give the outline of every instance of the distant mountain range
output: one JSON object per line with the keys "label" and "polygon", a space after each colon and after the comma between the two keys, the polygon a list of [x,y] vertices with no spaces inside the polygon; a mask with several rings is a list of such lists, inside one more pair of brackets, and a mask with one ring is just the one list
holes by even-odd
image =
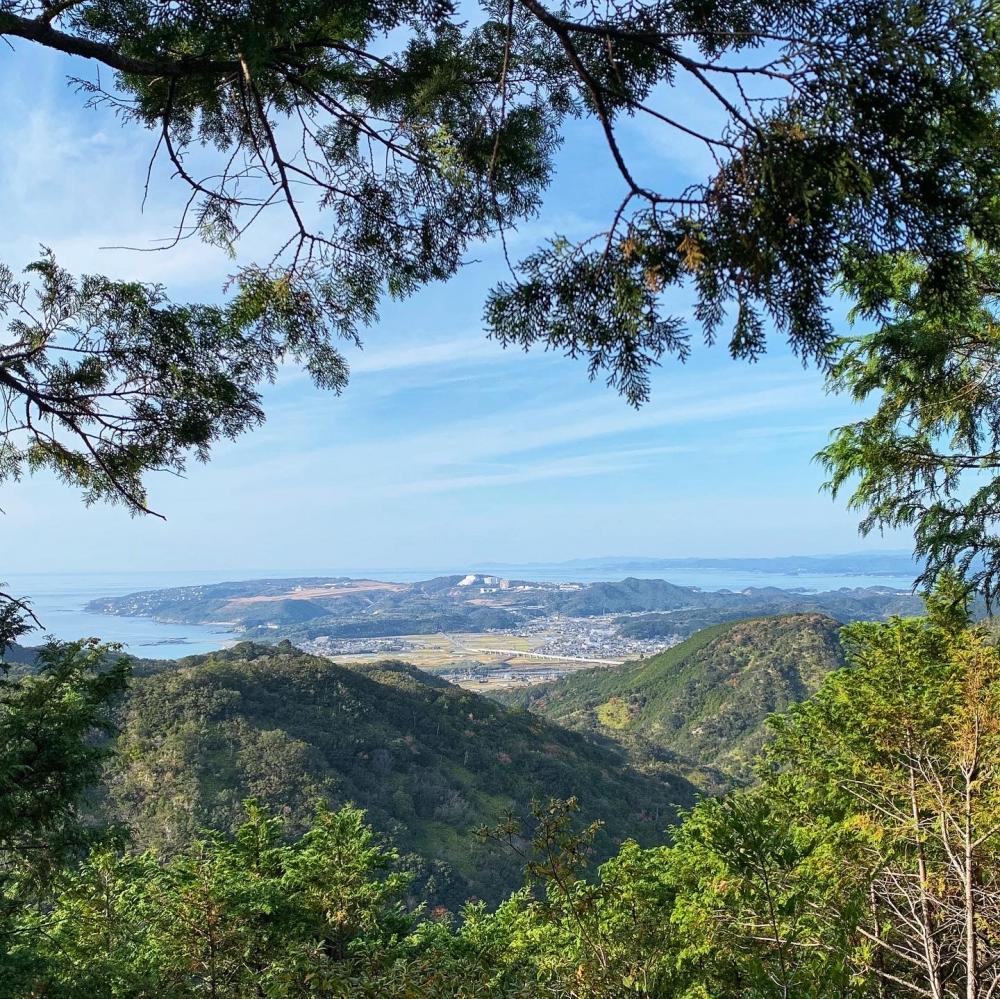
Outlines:
{"label": "distant mountain range", "polygon": [[[624,573],[635,571],[703,569],[788,574],[816,574],[917,576],[922,567],[906,549],[826,555],[763,557],[708,558],[703,557],[667,558],[635,556],[614,556],[572,559],[555,563],[544,563],[568,568],[597,569]],[[516,564],[490,563],[491,568],[497,570],[519,568],[526,569],[543,563]]]}
{"label": "distant mountain range", "polygon": [[685,636],[711,624],[753,616],[807,611],[825,613],[841,621],[884,618],[892,614],[921,613],[920,599],[888,586],[844,588],[818,593],[805,593],[764,586],[732,592],[681,586],[659,579],[626,578],[619,581],[576,584],[526,581],[469,573],[409,583],[335,578],[267,579],[148,591],[92,601],[87,608],[91,612],[149,618],[165,622],[226,625],[248,637],[267,639],[287,638],[296,643],[322,637],[345,639],[456,632],[470,633],[521,628],[530,621],[553,615],[581,618],[603,615],[637,615],[620,624],[634,637]]}

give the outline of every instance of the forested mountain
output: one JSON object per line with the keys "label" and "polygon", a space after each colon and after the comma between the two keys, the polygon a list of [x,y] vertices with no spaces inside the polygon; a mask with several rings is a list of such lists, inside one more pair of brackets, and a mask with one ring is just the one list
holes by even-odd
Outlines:
{"label": "forested mountain", "polygon": [[[611,830],[628,825],[630,804],[620,788],[649,790],[639,777],[607,762],[609,751],[392,663],[352,671],[282,648],[251,646],[145,674],[125,706],[118,772],[133,775],[115,793],[154,795],[151,776],[174,775],[166,795],[176,794],[187,756],[204,791],[215,796],[223,828],[139,854],[125,841],[79,825],[78,800],[113,746],[97,739],[126,683],[126,664],[92,641],[48,646],[39,655],[39,670],[0,687],[0,761],[8,794],[0,811],[0,998],[5,999],[180,999],[273,996],[277,999],[627,999],[791,999],[900,999],[908,995],[989,999],[1000,989],[1000,891],[1000,655],[984,629],[971,629],[954,591],[930,598],[927,617],[852,625],[841,633],[850,667],[827,672],[815,693],[777,718],[754,785],[694,805],[667,837],[647,847],[627,839],[597,871],[590,864],[596,827],[582,822],[575,801],[539,803],[525,822],[503,821],[487,834],[491,848],[472,857],[483,879],[503,876],[497,858],[509,851],[524,866],[528,884],[495,908],[474,903],[451,916],[433,906],[442,893],[368,827],[363,813],[352,807],[300,809],[297,787],[259,786],[272,806],[249,801],[230,812],[224,787],[253,766],[284,781],[292,771],[270,763],[287,732],[315,732],[311,749],[343,775],[343,790],[372,798],[368,821],[380,813],[377,789],[403,773],[419,784],[423,761],[451,777],[470,770],[463,794],[476,795],[473,767],[489,772],[497,797],[547,781],[530,749],[541,746],[553,780],[572,780],[585,800],[597,799]],[[696,675],[740,687],[757,674],[789,695],[812,684],[835,637],[828,619],[801,616],[731,625],[692,642],[660,673],[682,691]],[[414,811],[413,825],[431,856],[444,829]],[[461,763],[436,740],[461,733],[468,755]],[[371,738],[391,739],[392,766],[368,753]],[[142,832],[155,840],[174,819],[163,812]],[[307,773],[308,761],[291,754],[288,767]],[[406,716],[420,706],[428,721]]]}
{"label": "forested mountain", "polygon": [[24,668],[33,666],[37,656],[37,649],[20,645],[16,643],[10,643],[2,652],[0,659],[9,671],[18,672]]}
{"label": "forested mountain", "polygon": [[660,655],[616,667],[579,672],[554,682],[502,694],[503,701],[525,707],[558,723],[581,731],[611,735],[636,751],[665,750],[686,756],[696,763],[742,773],[765,739],[767,717],[809,697],[819,686],[824,676],[844,663],[836,620],[820,614],[801,614],[740,621],[707,628]]}
{"label": "forested mountain", "polygon": [[627,836],[648,844],[661,837],[677,806],[692,804],[695,788],[679,775],[645,775],[629,768],[625,754],[612,744],[599,745],[533,714],[505,707],[398,662],[347,668],[300,652],[289,645],[263,646],[246,643],[224,652],[182,660],[177,665],[135,677],[121,710],[119,752],[105,783],[110,814],[127,821],[139,848],[152,847],[167,855],[186,847],[202,828],[233,830],[241,819],[241,801],[249,795],[284,812],[292,830],[300,830],[320,797],[338,806],[351,801],[366,809],[369,821],[403,851],[423,858],[419,873],[434,878],[426,892],[432,899],[456,905],[473,895],[496,902],[521,882],[517,859],[476,841],[476,828],[497,822],[508,808],[520,814],[532,800],[579,795],[586,816],[606,821],[597,846],[606,855]]}

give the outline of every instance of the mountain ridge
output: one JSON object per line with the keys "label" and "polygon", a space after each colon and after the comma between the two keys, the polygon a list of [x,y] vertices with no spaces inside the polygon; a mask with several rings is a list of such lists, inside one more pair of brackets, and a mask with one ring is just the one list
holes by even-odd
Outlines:
{"label": "mountain ridge", "polygon": [[811,695],[829,671],[841,668],[845,661],[839,638],[840,623],[824,614],[804,613],[721,623],[702,630],[661,654],[618,667],[583,671],[553,682],[497,695],[503,703],[520,706],[575,730],[613,738],[640,759],[655,750],[679,753],[696,766],[719,768],[736,779],[746,778],[750,761],[767,739],[766,718]]}
{"label": "mountain ridge", "polygon": [[698,789],[679,769],[640,772],[613,741],[592,738],[455,686],[399,661],[347,666],[301,653],[285,642],[273,647],[244,642],[233,649],[145,669],[134,680],[119,712],[119,752],[105,779],[105,809],[132,830],[136,849],[154,848],[168,855],[193,840],[204,826],[230,831],[239,823],[241,799],[252,796],[287,813],[293,829],[307,819],[318,797],[337,805],[352,802],[366,809],[371,823],[409,855],[425,858],[419,869],[433,896],[449,904],[473,895],[494,902],[520,885],[520,863],[475,840],[475,829],[501,821],[506,811],[522,811],[532,799],[579,797],[586,815],[607,820],[597,847],[606,856],[625,838],[654,843],[679,808],[693,804]]}

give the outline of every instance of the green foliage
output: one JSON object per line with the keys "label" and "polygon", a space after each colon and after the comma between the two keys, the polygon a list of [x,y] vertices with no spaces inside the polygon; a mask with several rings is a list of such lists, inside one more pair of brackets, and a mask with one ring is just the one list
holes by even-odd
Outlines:
{"label": "green foliage", "polygon": [[[708,342],[724,334],[733,357],[755,359],[765,350],[765,327],[774,326],[803,357],[826,361],[833,336],[824,301],[837,272],[888,251],[909,250],[930,259],[938,287],[953,290],[961,284],[951,264],[967,231],[989,241],[997,235],[996,109],[992,99],[997,83],[995,12],[988,3],[917,4],[910,1],[826,0],[820,3],[684,4],[666,1],[615,6],[613,13],[551,12],[534,3],[527,4],[563,44],[589,111],[598,118],[622,178],[623,202],[605,230],[575,245],[558,238],[523,262],[515,280],[499,286],[486,305],[486,324],[504,344],[554,346],[573,356],[583,356],[635,405],[649,397],[649,369],[665,356],[686,357],[691,346],[684,322],[668,305],[677,287],[691,286],[697,296],[696,322]],[[716,165],[704,181],[683,189],[662,189],[646,183],[618,140],[619,121],[624,116],[651,117],[650,126],[700,141]],[[658,104],[655,86],[683,80],[724,110],[725,126],[717,133],[699,120],[685,121],[678,101]]]}
{"label": "green foliage", "polygon": [[13,647],[15,640],[33,630],[34,624],[34,616],[27,602],[16,598],[7,593],[0,591],[0,665],[4,664],[5,658]]}
{"label": "green foliage", "polygon": [[[115,999],[345,996],[399,999],[507,999],[587,997],[593,999],[876,999],[923,993],[946,999],[987,999],[1000,985],[1000,884],[1000,653],[969,625],[957,579],[929,596],[927,618],[853,624],[843,631],[850,667],[828,672],[816,692],[773,721],[775,736],[760,758],[756,785],[693,806],[667,843],[646,848],[629,839],[591,875],[588,867],[602,852],[603,823],[582,815],[578,801],[539,797],[525,821],[511,808],[499,826],[481,831],[487,845],[511,854],[527,873],[527,884],[491,911],[482,902],[466,905],[459,921],[419,905],[414,873],[368,826],[358,807],[317,805],[307,816],[243,801],[228,832],[204,832],[163,853],[134,854],[101,841],[77,864],[71,849],[82,842],[73,808],[47,798],[51,783],[24,789],[18,808],[4,813],[6,843],[34,844],[48,871],[6,852],[4,996]],[[128,766],[169,757],[171,736],[139,745],[133,717],[176,710],[182,727],[198,717],[225,732],[234,703],[244,726],[265,706],[282,723],[304,710],[279,711],[302,687],[316,701],[329,729],[351,730],[355,753],[373,726],[399,726],[400,691],[426,688],[422,714],[441,727],[452,708],[461,726],[487,721],[489,746],[503,745],[515,714],[392,665],[349,671],[293,652],[247,646],[143,679],[146,695],[125,708],[134,736],[122,740]],[[45,650],[39,677],[21,682],[2,719],[42,714],[49,741],[81,764],[61,786],[68,802],[95,773],[101,746],[80,743],[82,730],[107,720],[106,697],[116,689],[103,650],[70,646]],[[225,781],[223,740],[205,741],[193,772]],[[435,751],[438,772],[450,762],[413,715],[405,746],[417,756]],[[162,698],[164,677],[173,691],[196,690],[197,717],[184,700]],[[729,626],[731,648],[759,633]],[[600,787],[597,770],[583,771],[585,794]],[[687,656],[680,654],[666,677],[683,677]],[[787,640],[789,618],[764,623]],[[700,651],[709,652],[728,632],[705,636]]]}
{"label": "green foliage", "polygon": [[595,711],[598,722],[604,727],[616,729],[622,729],[627,728],[631,720],[631,714],[629,706],[618,697],[612,697],[605,703],[598,705]]}
{"label": "green foliage", "polygon": [[953,614],[946,619],[898,620],[883,626],[856,624],[844,633],[854,668],[833,674],[817,695],[780,720],[764,789],[769,802],[784,798],[798,813],[783,825],[788,850],[808,837],[814,841],[802,856],[772,851],[786,878],[807,880],[810,925],[796,924],[797,949],[834,945],[853,973],[875,990],[879,981],[945,996],[984,996],[997,987],[994,927],[999,900],[994,874],[998,860],[1000,732],[997,727],[997,698],[1000,693],[1000,658],[976,630],[956,630]]}
{"label": "green foliage", "polygon": [[664,755],[686,758],[697,766],[718,767],[744,777],[764,741],[768,716],[808,697],[817,689],[825,675],[843,664],[836,622],[817,613],[751,620],[709,627],[661,654],[623,666],[582,671],[555,682],[509,693],[504,699],[530,708],[556,722],[586,732],[608,735],[624,743],[640,761]]}
{"label": "green foliage", "polygon": [[128,824],[138,845],[169,853],[180,851],[205,827],[232,831],[239,821],[241,798],[253,795],[272,808],[287,808],[290,830],[303,829],[316,798],[364,806],[371,822],[407,853],[419,856],[414,869],[429,898],[457,909],[471,894],[495,903],[520,882],[520,864],[513,858],[476,843],[472,832],[509,809],[518,810],[533,798],[581,796],[589,816],[608,820],[597,845],[605,857],[628,835],[652,843],[680,806],[693,802],[692,784],[675,772],[658,779],[635,771],[615,747],[599,746],[523,711],[513,711],[399,663],[344,667],[301,653],[286,644],[273,647],[242,645],[228,651],[195,658],[135,680],[122,709],[119,754],[107,777],[110,813]]}
{"label": "green foliage", "polygon": [[673,893],[669,918],[677,941],[676,960],[688,977],[686,995],[749,997],[802,995],[875,997],[917,994],[984,997],[996,986],[994,922],[999,897],[995,883],[1000,755],[996,701],[1000,688],[1000,658],[976,631],[957,629],[955,615],[852,626],[844,632],[852,667],[829,674],[818,693],[776,720],[776,740],[766,752],[758,787],[697,806],[681,825],[662,862]]}
{"label": "green foliage", "polygon": [[[854,896],[833,893],[823,880],[839,877],[836,840],[821,817],[804,814],[800,802],[768,787],[737,793],[723,802],[711,801],[698,806],[683,823],[665,864],[674,894],[672,917],[679,942],[678,961],[685,971],[687,990],[683,995],[754,999],[783,996],[840,997],[876,995],[853,975],[849,960],[853,944]],[[832,918],[837,905],[842,906],[839,919]]]}
{"label": "green foliage", "polygon": [[571,106],[544,40],[519,30],[509,45],[497,44],[505,27],[491,18],[468,30],[446,1],[327,4],[316,0],[164,4],[110,0],[0,0],[0,33],[91,61],[106,71],[73,83],[95,106],[108,108],[119,122],[152,132],[150,177],[158,159],[189,195],[168,249],[195,235],[235,255],[240,238],[255,223],[264,231],[279,205],[289,225],[258,259],[233,268],[226,305],[173,304],[163,288],[91,275],[76,280],[57,267],[50,253],[30,266],[25,284],[0,267],[0,306],[9,319],[9,339],[0,348],[0,392],[7,423],[0,437],[0,482],[45,467],[83,491],[85,499],[123,501],[133,512],[149,512],[143,481],[151,469],[181,469],[187,456],[206,460],[211,445],[262,423],[259,389],[286,360],[300,363],[320,386],[340,391],[349,372],[335,339],[357,343],[384,293],[399,296],[456,273],[469,245],[534,212],[549,174],[558,123]]}
{"label": "green foliage", "polygon": [[[960,628],[949,593],[941,591],[930,601],[932,617],[852,625],[845,633],[851,667],[828,674],[818,692],[775,721],[776,739],[766,751],[756,787],[697,805],[677,828],[671,845],[642,852],[628,845],[590,882],[563,874],[576,854],[560,823],[544,840],[565,848],[563,866],[549,865],[547,903],[524,896],[514,898],[490,918],[517,928],[522,944],[504,955],[508,973],[535,974],[550,995],[642,996],[727,999],[800,996],[875,999],[917,994],[985,999],[1000,985],[996,948],[1000,812],[1000,656],[975,629]],[[629,966],[605,960],[618,947]],[[641,931],[646,917],[655,928],[649,936]]]}
{"label": "green foliage", "polygon": [[346,364],[328,348],[324,320],[288,288],[271,285],[245,288],[228,307],[170,304],[162,288],[92,276],[74,280],[48,253],[28,268],[30,280],[18,283],[9,270],[0,266],[0,314],[7,318],[9,339],[0,349],[0,381],[8,407],[19,397],[24,405],[0,439],[0,481],[18,479],[27,471],[49,468],[63,481],[82,490],[86,501],[109,500],[123,503],[133,512],[148,512],[142,476],[150,469],[182,470],[189,455],[207,461],[213,442],[234,437],[264,421],[257,384],[272,379],[284,358],[293,357],[305,362],[321,385],[339,390],[346,381]]}
{"label": "green foliage", "polygon": [[[518,893],[491,914],[476,908],[466,910],[458,939],[471,943],[495,964],[495,995],[517,995],[519,988],[535,988],[536,994],[614,997],[672,995],[681,978],[677,973],[677,941],[670,924],[674,895],[663,860],[670,855],[663,850],[643,851],[633,842],[626,842],[616,856],[601,866],[597,879],[590,883],[584,876],[595,832],[594,826],[579,828],[575,820],[579,805],[573,799],[535,805],[529,827],[511,821],[488,833],[520,855],[539,891]],[[492,941],[497,935],[507,943],[496,947]]]}
{"label": "green foliage", "polygon": [[5,866],[15,860],[37,857],[41,861],[57,861],[64,850],[74,845],[79,832],[77,807],[80,795],[99,775],[108,750],[107,741],[94,737],[112,732],[111,701],[123,690],[128,670],[127,661],[112,647],[101,645],[92,639],[71,643],[51,643],[38,649],[35,675],[0,680],[0,848]]}
{"label": "green foliage", "polygon": [[396,854],[381,847],[358,809],[318,810],[303,835],[291,841],[282,838],[283,824],[252,801],[245,803],[246,817],[231,839],[215,833],[164,865],[152,855],[124,856],[105,850],[95,852],[79,870],[67,876],[53,906],[30,921],[42,967],[33,984],[34,994],[89,997],[179,997],[209,995],[219,999],[242,999],[248,995],[275,996],[374,995],[384,972],[391,973],[385,994],[394,994],[390,977],[394,962],[406,956],[415,920],[401,906],[408,878],[394,869]]}
{"label": "green foliage", "polygon": [[0,995],[6,996],[31,963],[30,954],[18,956],[16,917],[24,908],[45,899],[56,873],[69,858],[84,849],[90,837],[84,818],[83,799],[86,790],[96,782],[108,753],[108,736],[112,730],[111,703],[124,687],[128,666],[113,648],[90,640],[71,643],[50,643],[39,648],[34,673],[17,677],[0,677],[0,983]]}
{"label": "green foliage", "polygon": [[858,299],[854,320],[878,323],[875,331],[841,341],[839,357],[831,373],[831,386],[861,402],[876,402],[871,416],[838,429],[819,457],[830,475],[828,486],[834,494],[850,488],[850,507],[866,512],[861,527],[865,533],[886,527],[913,527],[917,554],[927,562],[922,579],[926,584],[953,567],[992,601],[1000,575],[1000,544],[994,528],[1000,504],[1000,481],[995,475],[1000,439],[1000,409],[996,365],[1000,342],[997,321],[1000,257],[993,251],[974,244],[954,263],[959,285],[946,296],[940,295],[935,272],[910,256],[882,257],[851,270],[846,287]]}
{"label": "green foliage", "polygon": [[[673,229],[658,233],[654,251],[643,254],[615,247],[588,251],[559,238],[521,262],[516,282],[499,286],[488,301],[484,317],[489,331],[504,345],[528,346],[540,342],[571,357],[585,357],[591,380],[604,372],[608,383],[637,405],[649,398],[649,370],[663,355],[674,355],[683,362],[691,351],[683,319],[660,314],[663,285],[679,283],[683,273],[679,257],[665,249],[681,242],[681,234]],[[636,243],[630,233],[626,247]]]}
{"label": "green foliage", "polygon": [[[650,368],[666,355],[687,356],[689,332],[667,305],[668,291],[689,284],[697,294],[696,322],[711,341],[728,325],[733,356],[759,357],[768,320],[807,358],[827,360],[831,337],[823,303],[835,275],[894,251],[914,252],[929,261],[936,286],[953,292],[962,280],[952,265],[963,235],[997,241],[996,11],[981,0],[929,4],[906,0],[837,0],[719,4],[632,0],[603,12],[546,7],[537,0],[484,1],[471,12],[444,0],[355,0],[332,8],[320,0],[161,4],[140,0],[0,0],[0,34],[90,62],[104,72],[75,82],[95,106],[108,107],[126,125],[152,133],[150,148],[189,197],[172,243],[197,235],[233,254],[249,228],[267,231],[262,257],[236,268],[229,307],[166,307],[160,291],[97,277],[59,295],[81,296],[97,317],[46,315],[84,352],[66,369],[53,360],[52,322],[27,321],[32,335],[0,353],[9,406],[28,400],[37,431],[52,415],[71,438],[94,429],[83,386],[95,377],[101,402],[113,393],[113,326],[103,314],[115,301],[125,307],[132,365],[149,349],[155,381],[127,378],[138,426],[117,451],[98,433],[97,452],[36,437],[33,459],[4,456],[7,475],[24,462],[48,464],[92,495],[143,505],[141,474],[260,419],[250,385],[287,354],[303,363],[321,385],[340,387],[347,371],[332,338],[357,339],[385,294],[399,296],[456,273],[471,248],[537,212],[568,115],[592,118],[623,181],[623,201],[603,230],[578,245],[550,238],[486,304],[487,326],[503,344],[542,344],[586,359],[636,404],[648,396]],[[617,136],[621,119],[641,116],[669,142],[695,140],[709,153],[707,176],[687,188],[659,190],[642,180]],[[684,83],[718,107],[722,125],[712,132],[680,102],[659,100]],[[152,442],[138,408],[168,411],[162,438]],[[52,263],[41,263],[42,279],[51,283]],[[204,326],[222,323],[221,343]],[[42,371],[24,374],[25,355]]]}

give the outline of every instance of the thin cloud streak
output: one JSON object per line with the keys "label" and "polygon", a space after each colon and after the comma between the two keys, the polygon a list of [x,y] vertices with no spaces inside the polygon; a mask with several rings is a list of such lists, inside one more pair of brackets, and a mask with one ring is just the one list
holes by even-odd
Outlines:
{"label": "thin cloud streak", "polygon": [[360,351],[347,355],[352,375],[380,373],[402,370],[406,371],[416,368],[446,366],[456,367],[479,363],[486,358],[498,359],[504,356],[503,349],[481,335],[462,337],[394,347]]}
{"label": "thin cloud streak", "polygon": [[409,483],[393,492],[400,494],[447,492],[476,488],[491,488],[540,481],[601,476],[635,469],[647,464],[652,457],[667,454],[690,453],[698,449],[690,446],[639,449],[595,455],[579,456],[540,462],[525,467],[489,473],[438,478]]}
{"label": "thin cloud streak", "polygon": [[[649,411],[634,412],[614,398],[603,406],[575,403],[526,410],[504,411],[405,435],[391,433],[360,443],[347,435],[339,442],[328,434],[323,444],[249,463],[242,457],[240,446],[232,447],[226,455],[226,479],[236,488],[253,489],[258,500],[265,501],[260,492],[261,482],[310,482],[318,467],[336,468],[336,487],[325,492],[338,505],[366,497],[449,492],[490,485],[500,487],[531,481],[596,475],[651,465],[656,458],[685,453],[720,453],[745,451],[747,445],[735,443],[729,434],[708,443],[690,438],[690,428],[731,420],[769,415],[815,399],[808,385],[782,384],[771,388],[726,396],[724,404],[694,397]],[[620,437],[622,448],[566,455],[559,450],[592,446],[597,440]],[[650,435],[669,428],[686,434],[683,441],[649,443]],[[295,431],[284,424],[276,430],[279,438],[295,438]],[[737,433],[752,434],[754,427],[744,427]],[[765,443],[773,434],[761,435]]]}

